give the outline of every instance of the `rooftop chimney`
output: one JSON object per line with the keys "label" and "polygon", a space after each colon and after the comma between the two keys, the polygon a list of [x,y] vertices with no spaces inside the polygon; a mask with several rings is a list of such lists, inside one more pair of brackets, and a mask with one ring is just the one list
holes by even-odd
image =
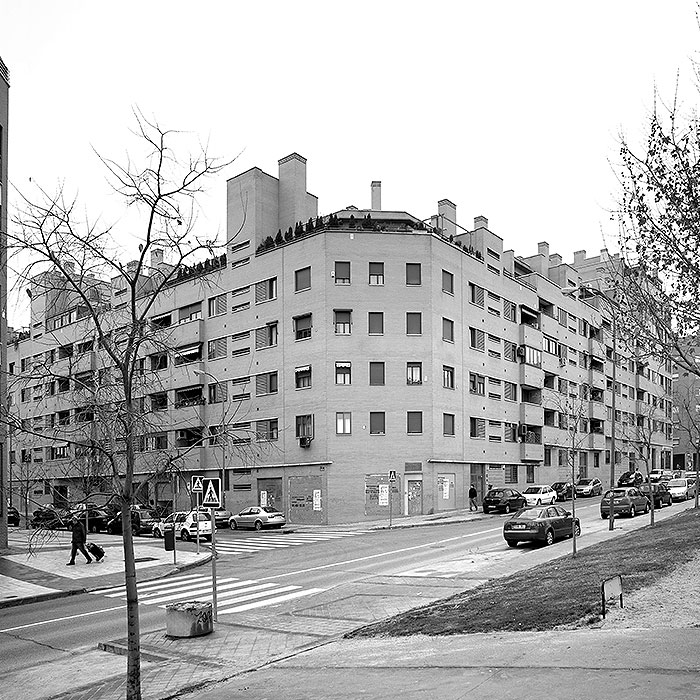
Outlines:
{"label": "rooftop chimney", "polygon": [[443,199],[438,201],[438,225],[442,230],[443,235],[448,236],[456,236],[457,234],[456,217],[456,205],[448,199]]}
{"label": "rooftop chimney", "polygon": [[482,215],[474,217],[474,229],[484,228],[488,229],[488,218]]}
{"label": "rooftop chimney", "polygon": [[546,242],[539,242],[538,245],[538,254],[544,256],[547,261],[549,260],[549,244]]}
{"label": "rooftop chimney", "polygon": [[295,152],[278,161],[279,171],[279,186],[278,209],[279,227],[283,232],[290,226],[294,227],[297,222],[304,221],[306,210],[305,206],[306,196],[306,159]]}
{"label": "rooftop chimney", "polygon": [[371,209],[374,211],[381,211],[381,181],[372,181],[371,186]]}

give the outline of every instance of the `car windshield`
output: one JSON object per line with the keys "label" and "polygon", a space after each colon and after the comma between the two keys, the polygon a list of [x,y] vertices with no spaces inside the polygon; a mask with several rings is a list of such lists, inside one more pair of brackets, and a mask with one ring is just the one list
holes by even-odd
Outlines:
{"label": "car windshield", "polygon": [[504,495],[504,491],[499,489],[492,489],[492,490],[488,492],[487,496],[494,497],[500,497]]}
{"label": "car windshield", "polygon": [[578,485],[582,485],[584,486],[590,484],[592,481],[592,479],[581,479],[578,481]]}
{"label": "car windshield", "polygon": [[[612,491],[613,497],[617,498],[619,497],[623,497],[628,495],[627,489],[622,488],[624,489],[613,489]],[[605,497],[610,497],[611,492],[610,490],[605,493]]]}
{"label": "car windshield", "polygon": [[673,479],[668,482],[668,486],[669,488],[678,487],[686,487],[687,483],[685,479]]}
{"label": "car windshield", "polygon": [[538,494],[542,492],[542,491],[541,487],[536,487],[532,486],[534,487],[529,487],[522,492],[525,494]]}
{"label": "car windshield", "polygon": [[555,482],[552,486],[553,489],[562,488],[566,486],[565,482]]}
{"label": "car windshield", "polygon": [[197,518],[200,522],[205,521],[209,521],[210,519],[210,515],[206,513],[200,512],[196,515],[198,516]]}
{"label": "car windshield", "polygon": [[522,509],[515,514],[514,518],[521,519],[535,520],[541,518],[545,517],[546,511],[541,509],[533,508],[535,509]]}
{"label": "car windshield", "polygon": [[274,508],[270,506],[266,506],[262,507],[262,510],[267,513],[277,513],[278,511]]}

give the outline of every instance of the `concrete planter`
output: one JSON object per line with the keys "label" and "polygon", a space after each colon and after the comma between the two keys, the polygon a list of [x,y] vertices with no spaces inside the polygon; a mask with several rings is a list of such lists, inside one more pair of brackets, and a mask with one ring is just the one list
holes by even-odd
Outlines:
{"label": "concrete planter", "polygon": [[172,637],[193,637],[206,635],[213,631],[213,623],[212,604],[196,601],[168,604],[166,608],[166,635]]}

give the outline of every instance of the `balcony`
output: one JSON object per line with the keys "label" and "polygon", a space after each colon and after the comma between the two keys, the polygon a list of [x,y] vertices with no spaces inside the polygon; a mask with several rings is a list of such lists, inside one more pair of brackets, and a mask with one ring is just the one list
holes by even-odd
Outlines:
{"label": "balcony", "polygon": [[544,372],[541,367],[537,367],[529,364],[521,363],[520,368],[520,383],[522,386],[536,389],[542,388],[544,384]]}
{"label": "balcony", "polygon": [[192,343],[202,342],[204,337],[203,330],[204,319],[199,318],[181,322],[162,329],[163,336],[162,342],[175,347]]}
{"label": "balcony", "polygon": [[520,423],[528,425],[542,426],[544,422],[544,410],[542,405],[522,402],[520,405]]}
{"label": "balcony", "polygon": [[537,321],[537,325],[529,325],[526,323],[521,323],[520,326],[519,338],[520,344],[528,345],[535,348],[542,348],[542,335],[539,324]]}
{"label": "balcony", "polygon": [[523,441],[521,444],[521,461],[543,461],[544,457],[544,447],[541,443]]}
{"label": "balcony", "polygon": [[593,400],[589,402],[589,418],[602,421],[606,420],[607,414],[607,409],[605,405],[602,401],[593,401]]}
{"label": "balcony", "polygon": [[592,449],[599,450],[601,451],[606,449],[606,438],[605,434],[601,432],[599,434],[598,432],[589,434],[589,447]]}

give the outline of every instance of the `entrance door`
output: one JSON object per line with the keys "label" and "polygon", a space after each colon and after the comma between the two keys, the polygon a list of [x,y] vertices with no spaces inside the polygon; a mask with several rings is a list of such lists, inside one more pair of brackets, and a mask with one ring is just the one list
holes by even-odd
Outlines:
{"label": "entrance door", "polygon": [[409,515],[419,515],[423,513],[422,494],[422,480],[407,480],[407,498],[408,502],[407,513]]}
{"label": "entrance door", "polygon": [[478,494],[477,498],[479,501],[483,500],[486,488],[484,471],[485,471],[484,465],[470,465],[470,485],[473,484]]}
{"label": "entrance door", "polygon": [[299,476],[297,477],[289,477],[288,485],[289,501],[289,514],[288,521],[292,523],[319,524],[325,524],[324,501],[322,490],[322,478],[318,476]]}
{"label": "entrance door", "polygon": [[283,512],[282,481],[282,477],[277,478],[271,478],[257,479],[258,497],[258,504],[261,506],[269,506]]}

